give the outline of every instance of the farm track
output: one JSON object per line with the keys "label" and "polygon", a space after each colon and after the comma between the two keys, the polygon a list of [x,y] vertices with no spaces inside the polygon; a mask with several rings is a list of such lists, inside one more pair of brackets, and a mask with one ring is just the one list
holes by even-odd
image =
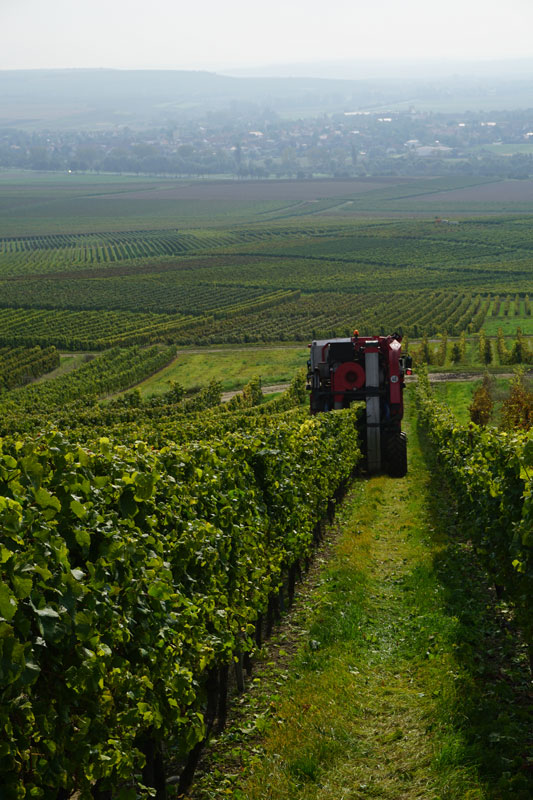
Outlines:
{"label": "farm track", "polygon": [[[272,394],[285,391],[289,387],[290,383],[282,383],[284,384],[279,384],[267,386],[263,386],[262,389],[263,394],[266,395]],[[239,394],[240,394],[241,390],[234,390],[226,392],[222,393],[221,402],[223,403],[227,402],[234,397]]]}
{"label": "farm track", "polygon": [[[482,373],[466,372],[464,373],[433,373],[429,374],[429,379],[430,383],[450,382],[465,382],[483,378]],[[270,394],[285,391],[290,384],[288,383],[284,383],[268,386],[263,386],[262,390],[264,394]],[[236,390],[223,393],[222,398],[222,402],[226,402],[233,397],[241,392]],[[495,373],[495,377],[509,379],[513,377],[515,373]],[[405,383],[414,383],[418,380],[416,375],[412,375],[405,378]],[[533,369],[525,373],[526,377],[533,377]],[[191,353],[196,351],[187,351]]]}
{"label": "farm track", "polygon": [[[451,382],[471,381],[472,380],[481,379],[484,373],[481,371],[476,372],[453,372],[431,373],[428,375],[430,383]],[[492,373],[493,377],[511,379],[514,375],[514,373],[504,372],[496,372]],[[405,378],[406,383],[416,382],[417,378],[416,374]],[[526,377],[530,377],[533,376],[533,370],[530,370],[525,373]]]}
{"label": "farm track", "polygon": [[[191,797],[200,800],[229,796],[237,800],[362,800],[371,797],[387,800],[525,800],[531,796],[529,777],[517,782],[518,792],[508,786],[499,745],[504,720],[498,718],[498,695],[507,694],[505,705],[510,717],[531,704],[529,675],[509,686],[505,670],[513,637],[499,619],[494,598],[481,573],[469,545],[458,538],[453,507],[433,471],[411,415],[408,476],[402,481],[380,476],[356,483],[339,511],[331,538],[311,572],[311,588],[304,587],[294,609],[269,647],[248,694],[242,698],[229,730],[214,744],[215,771],[212,762],[200,777]],[[525,711],[523,733],[525,737],[533,715]]]}

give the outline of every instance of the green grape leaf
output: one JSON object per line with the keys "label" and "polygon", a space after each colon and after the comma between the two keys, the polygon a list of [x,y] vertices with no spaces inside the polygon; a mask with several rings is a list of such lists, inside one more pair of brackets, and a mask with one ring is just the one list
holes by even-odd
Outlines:
{"label": "green grape leaf", "polygon": [[7,586],[6,584],[0,584],[0,614],[8,623],[12,619],[16,612],[18,607],[18,603],[14,595]]}
{"label": "green grape leaf", "polygon": [[18,599],[23,599],[29,596],[33,587],[33,582],[31,577],[25,578],[17,576],[13,576],[13,587],[16,595]]}
{"label": "green grape leaf", "polygon": [[87,511],[84,505],[74,498],[70,503],[70,509],[79,519],[83,519],[86,515]]}
{"label": "green grape leaf", "polygon": [[47,508],[49,507],[54,509],[57,511],[61,511],[61,505],[59,499],[45,489],[41,487],[35,491],[34,495],[36,503],[43,508]]}
{"label": "green grape leaf", "polygon": [[132,488],[130,487],[126,487],[119,498],[119,508],[124,517],[133,517],[137,514],[138,508],[134,498]]}

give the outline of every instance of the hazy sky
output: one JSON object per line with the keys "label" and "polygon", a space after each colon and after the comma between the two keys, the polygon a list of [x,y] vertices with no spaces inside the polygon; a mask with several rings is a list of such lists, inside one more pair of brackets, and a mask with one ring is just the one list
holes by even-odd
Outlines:
{"label": "hazy sky", "polygon": [[87,67],[193,69],[218,69],[280,63],[360,59],[445,57],[455,59],[533,57],[533,0],[384,0],[217,0],[32,0],[0,0],[0,69],[30,68]]}

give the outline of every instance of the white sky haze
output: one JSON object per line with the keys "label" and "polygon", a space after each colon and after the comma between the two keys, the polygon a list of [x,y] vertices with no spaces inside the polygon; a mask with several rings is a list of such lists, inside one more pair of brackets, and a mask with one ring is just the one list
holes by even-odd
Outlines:
{"label": "white sky haze", "polygon": [[363,59],[394,59],[441,58],[466,60],[532,57],[533,0],[447,0],[441,3],[422,0],[270,0],[261,3],[248,0],[201,0],[186,2],[171,0],[0,0],[0,69],[94,67],[161,69],[228,69],[271,64]]}

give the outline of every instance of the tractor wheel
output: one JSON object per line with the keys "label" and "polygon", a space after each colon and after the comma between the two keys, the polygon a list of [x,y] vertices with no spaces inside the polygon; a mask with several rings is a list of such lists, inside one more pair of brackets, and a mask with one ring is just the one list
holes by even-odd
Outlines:
{"label": "tractor wheel", "polygon": [[407,473],[407,437],[405,432],[397,432],[389,435],[387,439],[385,456],[386,460],[386,466],[389,476],[399,478],[404,477]]}

